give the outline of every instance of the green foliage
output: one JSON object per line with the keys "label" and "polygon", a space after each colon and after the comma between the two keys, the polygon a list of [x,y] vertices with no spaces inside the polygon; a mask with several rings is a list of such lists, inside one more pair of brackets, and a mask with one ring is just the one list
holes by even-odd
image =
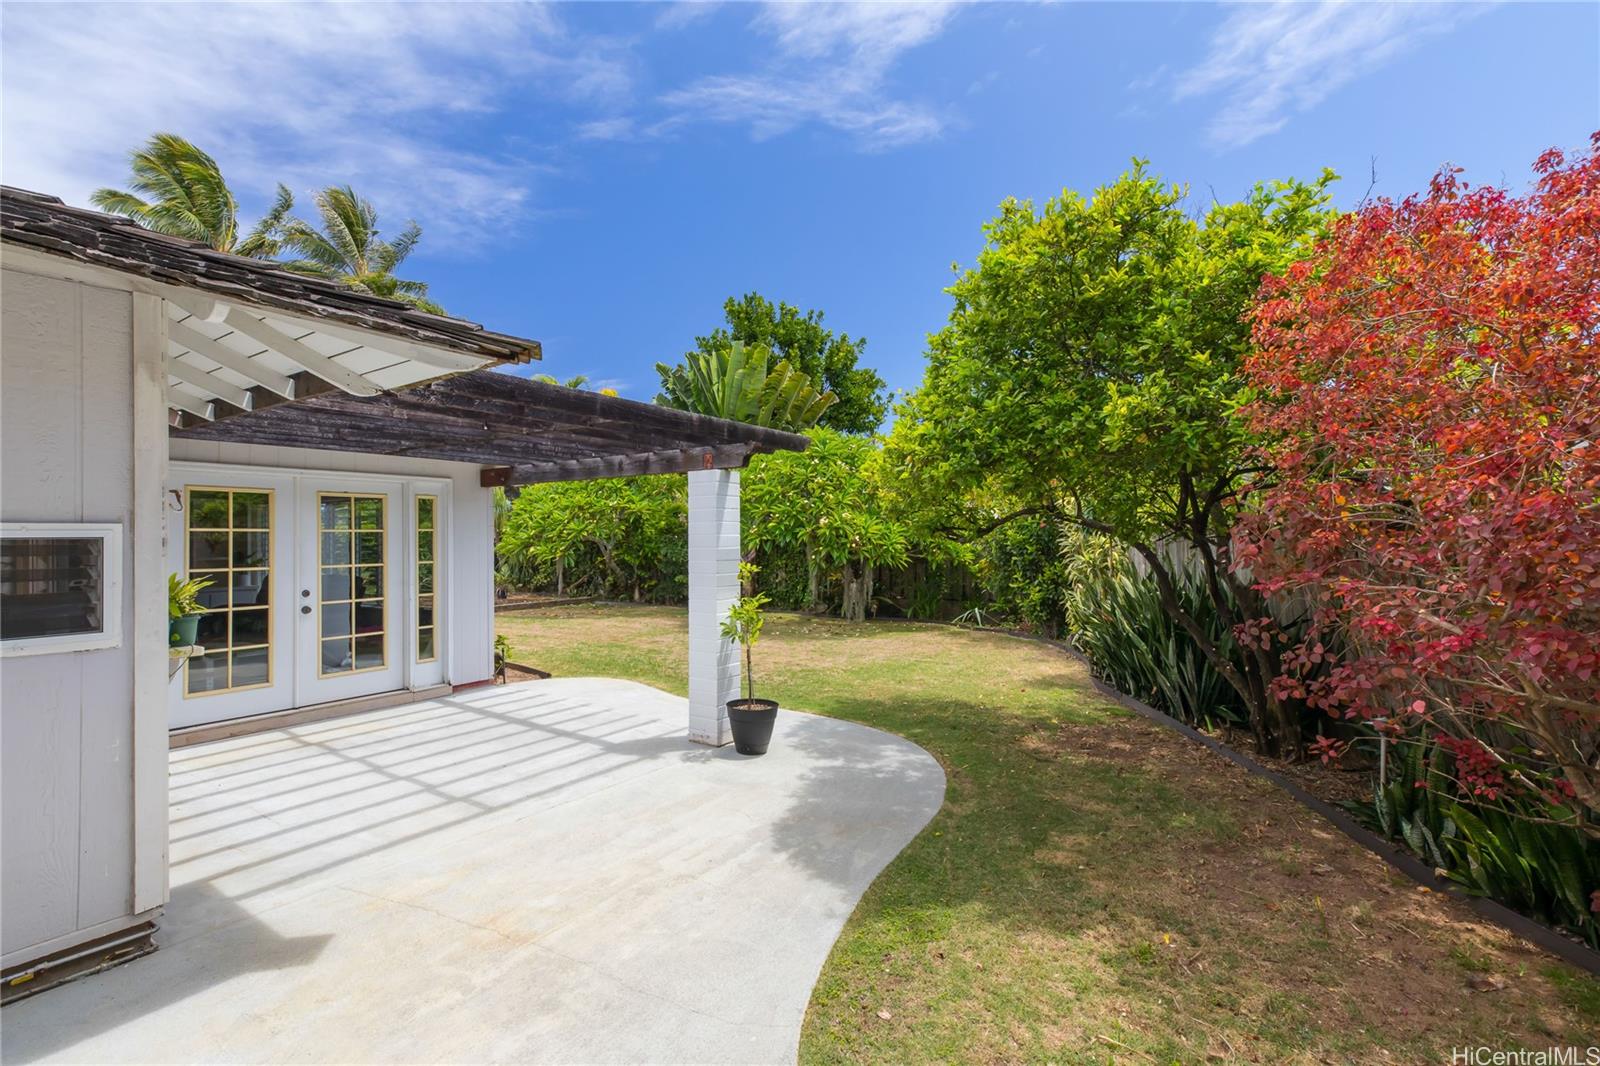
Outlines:
{"label": "green foliage", "polygon": [[570,578],[563,590],[614,598],[671,602],[682,598],[686,589],[686,487],[682,477],[654,476],[536,485],[524,489],[507,514],[498,548],[502,571],[518,585],[532,587],[554,580],[558,568]]}
{"label": "green foliage", "polygon": [[508,637],[504,634],[497,633],[493,645],[495,668],[497,672],[504,667],[513,652]]}
{"label": "green foliage", "polygon": [[[1183,721],[1199,726],[1242,723],[1246,716],[1241,700],[1189,635],[1163,609],[1154,581],[1129,559],[1127,549],[1109,537],[1070,531],[1063,537],[1065,626],[1074,644],[1090,658],[1098,677],[1122,692],[1139,698]],[[1210,638],[1229,655],[1238,655],[1229,628],[1212,607],[1202,576],[1191,568],[1179,568],[1176,590],[1184,609],[1206,624]]]}
{"label": "green foliage", "polygon": [[838,399],[832,393],[819,393],[809,378],[783,360],[768,370],[768,353],[763,349],[749,349],[741,342],[735,342],[726,349],[707,353],[687,353],[684,366],[656,365],[665,390],[655,398],[658,404],[746,423],[800,432],[813,426]]}
{"label": "green foliage", "polygon": [[411,220],[393,241],[381,239],[376,208],[349,186],[329,186],[314,195],[322,229],[299,219],[289,219],[282,228],[281,247],[296,257],[284,264],[291,270],[339,280],[385,298],[399,300],[430,313],[443,314],[443,309],[427,298],[427,284],[399,279],[393,272],[414,251],[423,234],[419,225]]}
{"label": "green foliage", "polygon": [[278,250],[277,234],[292,207],[292,193],[280,183],[272,207],[241,241],[238,235],[237,202],[215,159],[185,139],[170,133],[157,133],[142,147],[130,153],[130,191],[103,187],[91,194],[90,201],[104,211],[124,215],[157,232],[203,242],[216,250],[254,257],[274,256]]}
{"label": "green foliage", "polygon": [[742,481],[742,501],[745,519],[743,541],[750,550],[802,554],[808,571],[808,606],[818,604],[826,588],[838,587],[840,614],[848,620],[863,620],[872,607],[873,571],[878,567],[903,568],[910,559],[911,543],[905,524],[886,512],[878,474],[879,450],[875,440],[821,429],[812,434],[812,444],[805,452],[784,452],[754,457]]}
{"label": "green foliage", "polygon": [[[875,371],[857,365],[866,341],[824,329],[822,311],[803,312],[785,303],[774,304],[752,292],[737,300],[730,297],[723,306],[727,325],[696,339],[696,354],[701,356],[728,352],[737,342],[787,364],[810,380],[814,387],[838,397],[816,424],[849,433],[870,433],[880,425],[887,410],[884,382]],[[674,368],[658,363],[665,393],[673,395],[669,376]]]}
{"label": "green foliage", "polygon": [[[746,693],[748,698],[754,699],[753,665],[752,650],[760,638],[765,619],[764,607],[770,600],[765,594],[754,593],[739,597],[730,607],[727,617],[720,627],[722,636],[741,645],[746,659]],[[759,567],[749,563],[742,563],[740,567],[740,583],[747,588],[751,587]]]}
{"label": "green foliage", "polygon": [[1185,476],[1210,482],[1237,467],[1247,437],[1236,410],[1245,390],[1238,363],[1250,345],[1243,316],[1264,274],[1285,268],[1322,222],[1330,174],[1310,184],[1284,182],[1258,186],[1242,203],[1216,204],[1198,220],[1183,210],[1184,190],[1164,185],[1141,164],[1087,200],[1069,190],[1037,210],[1027,201],[1008,200],[985,229],[988,240],[975,268],[962,273],[949,290],[956,302],[947,327],[932,339],[926,383],[907,405],[903,423],[925,438],[914,460],[961,484],[995,478],[1023,501],[1070,496],[1122,539],[1151,539],[1171,530],[1180,518],[1167,507]]}
{"label": "green foliage", "polygon": [[169,577],[169,620],[175,621],[190,615],[200,614],[205,610],[198,598],[199,593],[212,586],[213,582],[208,579],[197,578],[185,580],[173,572]]}
{"label": "green foliage", "polygon": [[1043,515],[1005,524],[984,538],[978,547],[975,569],[991,599],[993,612],[1020,620],[1041,633],[1053,637],[1061,631],[1065,618],[1065,601],[1067,593],[1067,565],[1059,546],[1062,530],[1059,522]]}
{"label": "green foliage", "polygon": [[1600,849],[1572,824],[1573,811],[1541,800],[1507,795],[1495,807],[1460,800],[1450,754],[1439,744],[1415,737],[1391,741],[1387,782],[1377,782],[1371,804],[1352,804],[1349,809],[1370,827],[1399,842],[1470,891],[1496,900],[1516,910],[1579,936],[1592,946],[1600,947],[1600,919],[1592,909],[1600,889]]}

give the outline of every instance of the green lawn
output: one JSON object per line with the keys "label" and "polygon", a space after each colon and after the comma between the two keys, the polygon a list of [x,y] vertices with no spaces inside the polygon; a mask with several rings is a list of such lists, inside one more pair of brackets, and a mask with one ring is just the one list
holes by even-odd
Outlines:
{"label": "green lawn", "polygon": [[[790,707],[871,724],[914,740],[941,760],[949,780],[944,809],[869,889],[837,943],[814,991],[801,1046],[802,1061],[1277,1062],[1447,1062],[1455,1045],[1534,1046],[1587,1043],[1600,1031],[1600,985],[1474,919],[1470,910],[1401,878],[1264,781],[1097,696],[1082,665],[1056,650],[1003,636],[908,624],[864,625],[776,614],[756,652],[757,686]],[[518,660],[562,676],[599,675],[639,680],[680,694],[685,691],[685,615],[670,608],[570,607],[498,616]],[[1473,992],[1467,978],[1485,970],[1505,979],[1502,991]]]}

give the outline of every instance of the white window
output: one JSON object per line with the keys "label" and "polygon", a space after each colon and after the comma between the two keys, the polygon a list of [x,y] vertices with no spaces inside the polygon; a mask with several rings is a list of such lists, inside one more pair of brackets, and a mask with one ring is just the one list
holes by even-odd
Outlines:
{"label": "white window", "polygon": [[7,523],[0,526],[0,656],[41,654],[117,647],[121,641],[122,531],[120,524]]}

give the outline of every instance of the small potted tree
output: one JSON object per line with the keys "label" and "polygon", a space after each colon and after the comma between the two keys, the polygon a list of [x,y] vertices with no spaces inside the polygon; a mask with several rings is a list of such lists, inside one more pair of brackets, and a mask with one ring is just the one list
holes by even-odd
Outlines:
{"label": "small potted tree", "polygon": [[182,580],[177,573],[169,574],[169,644],[174,647],[191,646],[196,643],[198,622],[204,609],[198,598],[200,592],[211,586],[212,581],[204,579]]}
{"label": "small potted tree", "polygon": [[[730,608],[727,620],[722,625],[722,636],[741,644],[745,660],[746,698],[730,700],[726,705],[737,753],[749,756],[758,756],[767,753],[779,704],[774,701],[754,697],[752,648],[759,638],[764,622],[763,608],[769,598],[763,594],[741,596]],[[741,585],[749,588],[757,568],[745,562],[740,568]]]}

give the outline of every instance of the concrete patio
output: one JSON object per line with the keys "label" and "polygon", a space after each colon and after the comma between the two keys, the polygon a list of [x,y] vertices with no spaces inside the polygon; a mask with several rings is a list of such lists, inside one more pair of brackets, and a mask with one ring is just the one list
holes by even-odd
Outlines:
{"label": "concrete patio", "polygon": [[861,726],[784,710],[769,755],[754,760],[687,741],[685,701],[633,682],[566,678],[515,685],[178,750],[171,757],[172,897],[154,955],[7,1007],[1,1037],[6,1062],[773,1062],[793,1060],[810,988],[839,930],[875,874],[923,827],[941,805],[945,778],[934,759],[908,741]]}

